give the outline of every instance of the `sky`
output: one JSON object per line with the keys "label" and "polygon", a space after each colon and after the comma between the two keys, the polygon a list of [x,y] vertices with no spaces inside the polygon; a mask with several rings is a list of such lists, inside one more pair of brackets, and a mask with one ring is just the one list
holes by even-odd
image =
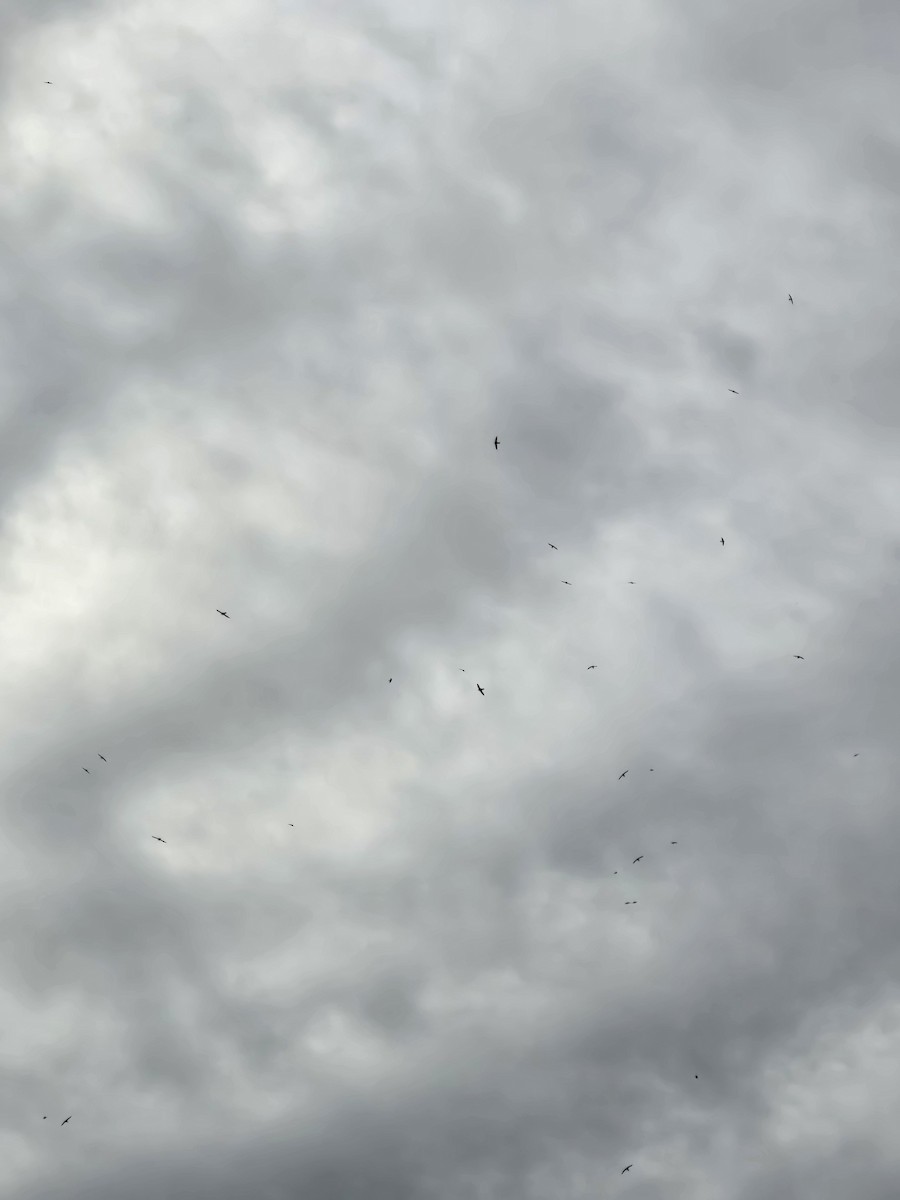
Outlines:
{"label": "sky", "polygon": [[900,742],[900,407],[896,396],[900,229],[900,11],[890,3],[536,0],[6,0],[0,15],[0,585],[4,754],[0,820],[0,1192],[9,1200],[830,1200],[895,1200],[900,1172],[900,872]]}

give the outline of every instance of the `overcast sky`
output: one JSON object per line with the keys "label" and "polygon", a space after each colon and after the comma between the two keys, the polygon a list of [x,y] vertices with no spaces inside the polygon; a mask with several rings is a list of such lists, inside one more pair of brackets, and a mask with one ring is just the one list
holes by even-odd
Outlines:
{"label": "overcast sky", "polygon": [[887,0],[664,0],[625,4],[587,0],[5,0],[0,19],[0,700],[5,738],[0,829],[0,1193],[17,1200],[894,1200],[900,1176],[900,803],[900,419],[897,311],[900,250],[900,10]]}

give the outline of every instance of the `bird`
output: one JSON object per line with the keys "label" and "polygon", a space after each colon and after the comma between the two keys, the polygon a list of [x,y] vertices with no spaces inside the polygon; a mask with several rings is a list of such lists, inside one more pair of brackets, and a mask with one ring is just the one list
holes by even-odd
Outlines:
{"label": "bird", "polygon": [[477,690],[483,695],[485,695],[485,690],[480,686],[482,685],[476,684]]}
{"label": "bird", "polygon": [[639,862],[645,856],[641,855],[634,859],[633,861],[633,865]]}
{"label": "bird", "polygon": [[730,392],[734,394],[738,395],[741,394],[734,389],[730,388],[729,391]]}
{"label": "bird", "polygon": [[551,543],[548,543],[548,546],[553,549],[557,551],[558,547]]}
{"label": "bird", "polygon": [[388,682],[391,683],[392,681],[392,677],[390,677]]}
{"label": "bird", "polygon": [[215,611],[221,615],[226,618],[230,619],[230,616],[225,611],[216,609],[218,610]]}
{"label": "bird", "polygon": [[60,1124],[64,1126],[70,1119],[71,1121],[71,1115],[65,1119],[65,1120]]}
{"label": "bird", "polygon": [[461,668],[458,668],[458,670],[464,673],[465,673],[465,669]]}
{"label": "bird", "polygon": [[156,835],[151,835],[152,838],[165,844],[165,839],[160,838]]}
{"label": "bird", "polygon": [[675,845],[673,844],[678,844],[677,841],[671,841],[670,844]]}
{"label": "bird", "polygon": [[634,584],[636,582],[632,580],[628,580],[630,581],[626,581],[630,584]]}
{"label": "bird", "polygon": [[499,440],[497,436],[495,436],[494,443],[495,449],[499,449]]}
{"label": "bird", "polygon": [[596,669],[597,665],[596,664],[592,664],[586,669],[588,670],[592,669]]}
{"label": "bird", "polygon": [[44,1115],[43,1118],[45,1120],[47,1119],[46,1115]]}
{"label": "bird", "polygon": [[696,1073],[695,1075],[695,1079],[698,1079],[699,1077]]}
{"label": "bird", "polygon": [[98,757],[100,757],[102,761],[106,762],[107,760],[102,754],[98,754]]}
{"label": "bird", "polygon": [[630,1170],[633,1165],[634,1164],[628,1164],[622,1171],[621,1173],[623,1174]]}
{"label": "bird", "polygon": [[723,537],[721,538],[720,539],[721,544],[724,548],[725,542],[725,541]]}
{"label": "bird", "polygon": [[796,658],[796,659],[800,659],[805,661],[805,659],[800,655],[796,655],[796,654],[792,656]]}
{"label": "bird", "polygon": [[856,753],[852,756],[855,757],[859,756],[858,753]]}
{"label": "bird", "polygon": [[562,580],[563,583],[569,586],[571,586],[573,585],[569,582],[571,581]]}
{"label": "bird", "polygon": [[791,294],[789,292],[788,297],[789,302],[790,302],[793,306],[794,302]]}
{"label": "bird", "polygon": [[84,767],[82,768],[86,773],[90,773],[88,769]]}
{"label": "bird", "polygon": [[628,772],[628,768],[619,776],[619,780],[623,779]]}

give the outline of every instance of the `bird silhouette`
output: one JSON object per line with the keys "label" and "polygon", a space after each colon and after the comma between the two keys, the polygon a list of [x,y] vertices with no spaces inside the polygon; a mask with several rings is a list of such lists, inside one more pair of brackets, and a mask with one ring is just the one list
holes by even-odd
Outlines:
{"label": "bird silhouette", "polygon": [[630,581],[626,581],[630,584],[634,584],[636,582],[632,580],[628,580]]}
{"label": "bird silhouette", "polygon": [[730,392],[734,394],[738,395],[741,394],[734,389],[728,389],[729,391]]}
{"label": "bird silhouette", "polygon": [[98,757],[100,757],[102,761],[106,762],[107,761],[105,757],[101,754],[98,754]]}
{"label": "bird silhouette", "polygon": [[855,757],[859,756],[858,753],[856,753],[852,756]]}
{"label": "bird silhouette", "polygon": [[161,838],[156,835],[151,835],[151,837],[155,840],[162,842],[163,844],[167,844],[164,839]]}
{"label": "bird silhouette", "polygon": [[225,611],[216,609],[218,610],[215,611],[221,615],[226,618],[230,619],[230,616]]}
{"label": "bird silhouette", "polygon": [[621,1173],[623,1174],[630,1170],[634,1164],[630,1164],[625,1167]]}
{"label": "bird silhouette", "polygon": [[796,655],[796,654],[792,656],[796,658],[796,659],[800,659],[805,661],[805,659],[800,655]]}
{"label": "bird silhouette", "polygon": [[495,436],[494,443],[495,449],[499,449],[499,441],[498,437]]}
{"label": "bird silhouette", "polygon": [[390,677],[388,682],[391,683],[392,681],[392,677]]}
{"label": "bird silhouette", "polygon": [[60,1124],[64,1126],[70,1119],[71,1121],[71,1115],[65,1119],[65,1120]]}
{"label": "bird silhouette", "polygon": [[558,547],[551,543],[548,543],[548,546],[553,549],[557,551]]}
{"label": "bird silhouette", "polygon": [[721,538],[720,539],[721,544],[724,548],[725,542],[725,541],[723,537]]}
{"label": "bird silhouette", "polygon": [[620,781],[622,779],[627,775],[628,771],[627,769],[618,777]]}
{"label": "bird silhouette", "polygon": [[788,297],[789,302],[790,302],[793,306],[794,302],[791,294],[789,292]]}
{"label": "bird silhouette", "polygon": [[90,773],[88,769],[84,767],[82,768],[86,773]]}
{"label": "bird silhouette", "polygon": [[673,844],[678,844],[677,841],[671,841],[670,844],[675,845]]}
{"label": "bird silhouette", "polygon": [[633,865],[639,862],[645,856],[641,855],[634,859],[633,861]]}
{"label": "bird silhouette", "polygon": [[595,664],[591,664],[587,669],[587,670],[596,669],[597,665]]}
{"label": "bird silhouette", "polygon": [[562,580],[563,583],[569,586],[572,586],[570,582],[565,580]]}
{"label": "bird silhouette", "polygon": [[478,684],[476,684],[477,690],[483,695],[485,695],[484,689]]}

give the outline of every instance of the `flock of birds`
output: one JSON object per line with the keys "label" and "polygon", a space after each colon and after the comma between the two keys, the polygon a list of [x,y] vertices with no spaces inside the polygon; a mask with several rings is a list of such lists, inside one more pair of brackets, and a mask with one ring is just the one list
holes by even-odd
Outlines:
{"label": "flock of birds", "polygon": [[[216,608],[216,612],[224,618],[231,619],[229,612]],[[163,844],[167,844],[163,837],[151,834],[151,838]],[[493,443],[495,450],[499,450],[500,444],[499,436],[495,436]],[[625,1174],[631,1170],[634,1164],[630,1163],[623,1168],[621,1174]],[[643,859],[645,855],[639,854],[633,861],[632,865],[636,865]],[[485,697],[485,690],[480,684],[476,683],[476,688],[481,695]],[[629,774],[629,769],[625,769],[618,777],[619,782]],[[627,906],[638,904],[637,900],[627,900],[623,903]],[[552,543],[547,543],[550,549],[557,551],[559,547]],[[805,661],[803,655],[795,654],[791,657]],[[586,670],[597,669],[598,664],[590,664]],[[71,1114],[61,1123],[64,1127],[71,1119]],[[101,753],[97,755],[105,764],[107,760]],[[560,581],[567,586],[572,586],[571,582],[567,580]],[[788,299],[793,306],[794,303],[792,296],[788,293]],[[741,394],[731,387],[730,392],[736,395]],[[721,536],[720,543],[724,549],[725,539]],[[90,775],[90,772],[86,766],[81,769]],[[670,845],[677,845],[678,841],[671,841]],[[628,584],[635,584],[634,580],[628,580]],[[458,668],[461,672],[465,673],[465,668]],[[392,683],[393,677],[389,677],[388,683]],[[699,1076],[695,1074],[694,1078],[698,1080]],[[293,823],[288,824],[293,828]],[[615,870],[613,874],[619,874]],[[852,756],[857,757],[858,753]],[[651,773],[654,768],[650,768]],[[44,1116],[44,1120],[48,1119]]]}

